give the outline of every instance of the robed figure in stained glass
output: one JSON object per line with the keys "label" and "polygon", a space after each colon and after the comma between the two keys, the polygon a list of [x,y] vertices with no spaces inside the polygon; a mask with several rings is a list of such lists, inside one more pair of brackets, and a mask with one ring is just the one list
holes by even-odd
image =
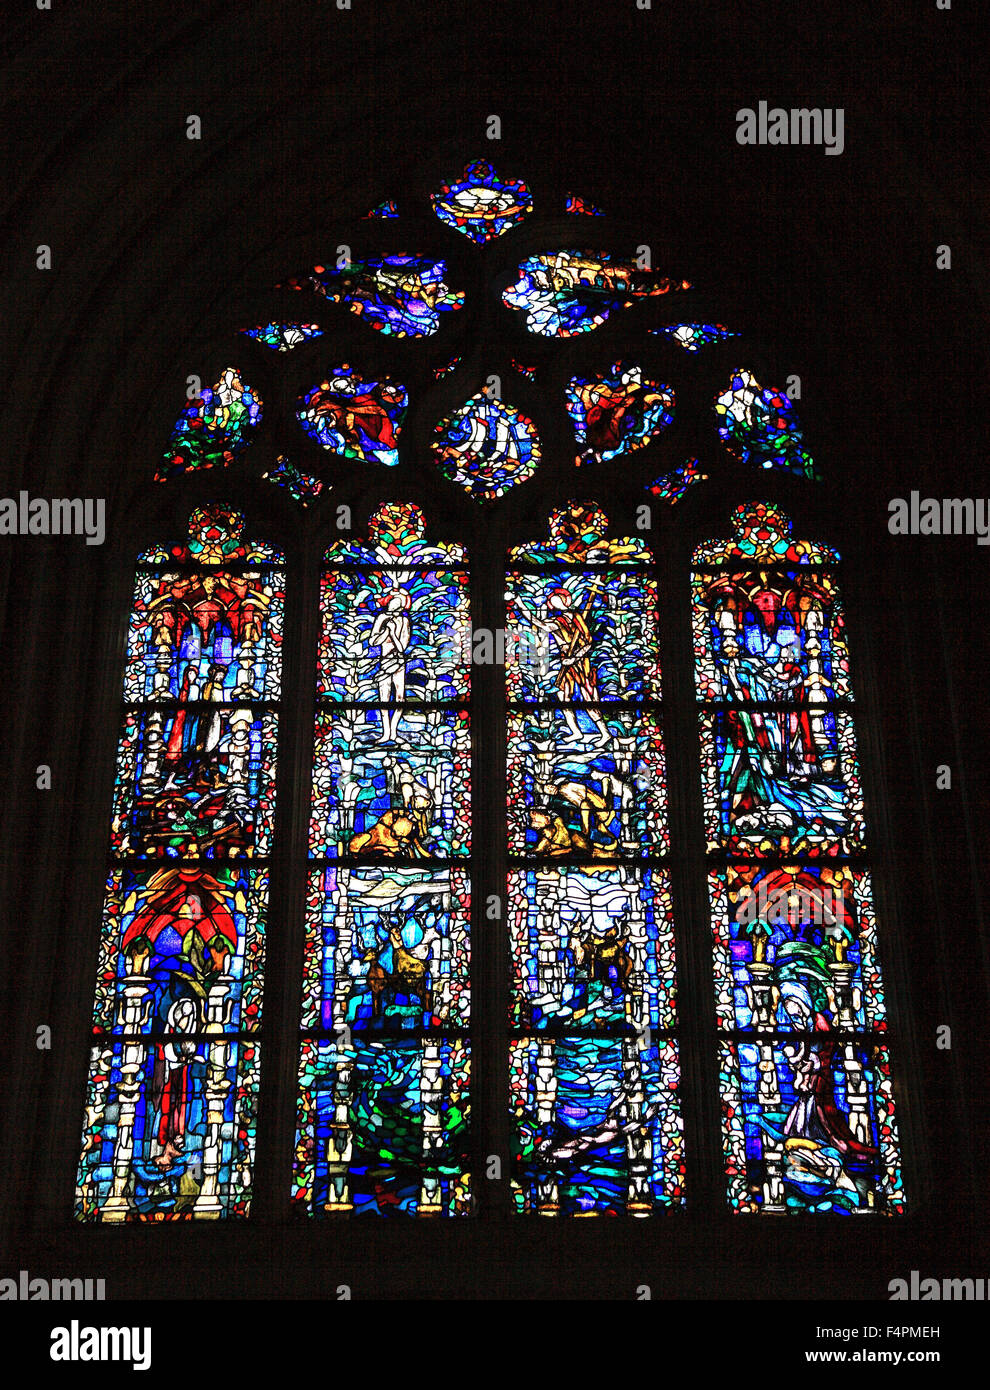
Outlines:
{"label": "robed figure in stained glass", "polygon": [[[582,609],[574,610],[572,594],[564,587],[552,589],[547,599],[550,621],[533,618],[533,627],[551,637],[555,644],[559,666],[555,682],[558,698],[564,705],[562,712],[566,725],[575,739],[583,738],[575,713],[563,702],[592,702],[599,699],[597,670],[593,662],[593,639],[589,619],[594,601],[603,586],[593,587]],[[586,711],[604,743],[609,739],[608,731],[600,712],[592,704]]]}

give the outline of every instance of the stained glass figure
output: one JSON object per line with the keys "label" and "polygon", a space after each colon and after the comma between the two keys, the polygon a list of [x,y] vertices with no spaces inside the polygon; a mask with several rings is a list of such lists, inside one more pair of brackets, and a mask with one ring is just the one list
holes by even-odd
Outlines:
{"label": "stained glass figure", "polygon": [[117,855],[150,858],[234,858],[268,854],[270,848],[275,759],[275,723],[273,715],[255,716],[249,707],[180,709],[163,716],[159,710],[128,712],[117,760],[118,771],[111,845]]}
{"label": "stained glass figure", "polygon": [[242,333],[274,351],[285,352],[309,340],[324,335],[319,325],[310,323],[302,324],[298,323],[282,324],[270,322],[267,325],[241,330]]}
{"label": "stained glass figure", "polygon": [[561,859],[580,859],[608,864],[664,852],[667,846],[664,801],[663,745],[658,723],[652,716],[565,707],[526,715],[510,714],[508,730],[509,844],[512,854]]}
{"label": "stained glass figure", "polygon": [[350,868],[327,866],[311,874],[308,895],[303,1027],[332,1030],[337,1016],[350,1028],[381,1034],[418,1033],[431,1028],[466,1030],[470,1020],[469,945],[470,909],[469,879],[463,869],[390,867],[383,864]]}
{"label": "stained glass figure", "polygon": [[690,288],[689,282],[670,279],[640,268],[636,261],[617,257],[610,253],[562,250],[530,256],[518,266],[518,279],[503,292],[502,299],[507,306],[525,315],[525,325],[528,332],[553,337],[566,337],[598,328],[616,310],[627,308],[642,299]]}
{"label": "stained glass figure", "polygon": [[397,443],[408,404],[408,392],[404,386],[388,378],[368,379],[344,364],[331,370],[326,380],[304,392],[298,399],[296,413],[303,430],[326,449],[347,458],[393,466],[399,463]]}
{"label": "stained glass figure", "polygon": [[523,364],[515,359],[511,359],[511,364],[514,369],[529,380],[535,382],[538,377],[538,372],[537,368]]}
{"label": "stained glass figure", "polygon": [[382,708],[343,712],[321,711],[317,718],[310,847],[313,855],[330,859],[364,854],[375,859],[421,859],[467,855],[469,849],[470,743],[466,711],[440,713]]}
{"label": "stained glass figure", "polygon": [[524,218],[532,208],[532,198],[528,187],[522,180],[502,180],[487,161],[480,160],[466,166],[462,178],[450,184],[445,184],[430,197],[435,214],[443,222],[457,229],[477,243],[482,244],[501,235]]}
{"label": "stained glass figure", "polygon": [[[398,572],[355,568],[326,571],[322,581],[321,608],[322,622],[318,666],[318,695],[332,700],[370,702],[400,694],[402,698],[431,704],[467,698],[470,671],[471,635],[468,607],[468,579],[467,572],[425,567]],[[402,638],[401,692],[390,673],[393,638]],[[369,659],[370,652],[382,651],[379,661]]]}
{"label": "stained glass figure", "polygon": [[861,853],[865,848],[865,823],[852,717],[846,709],[813,714],[796,709],[732,708],[718,707],[701,715],[702,744],[712,752],[705,760],[704,797],[708,848],[762,856],[796,852],[814,856]]}
{"label": "stained glass figure", "polygon": [[279,553],[264,543],[243,540],[244,516],[222,503],[213,503],[192,512],[187,544],[153,548],[139,558],[124,680],[125,709],[118,755],[110,845],[113,861],[107,881],[99,955],[90,1073],[76,1195],[76,1216],[85,1221],[110,1223],[243,1217],[250,1211],[259,1054],[268,881],[265,861],[272,848],[283,585]]}
{"label": "stained glass figure", "polygon": [[346,305],[372,328],[387,335],[402,337],[425,337],[434,335],[440,327],[440,315],[460,309],[464,302],[464,292],[452,290],[446,282],[446,262],[418,255],[396,254],[349,264],[346,268],[331,270],[318,265],[310,275],[290,280],[285,287],[298,290],[308,288],[329,300]]}
{"label": "stained glass figure", "polygon": [[[696,573],[693,580],[696,670],[701,698],[739,703],[751,701],[820,706],[838,699],[851,699],[843,610],[835,579],[826,571],[795,568],[728,568],[710,573]],[[814,712],[801,716],[810,728]]]}
{"label": "stained glass figure", "polygon": [[722,1045],[720,1073],[725,1121],[725,1147],[730,1203],[736,1211],[769,1214],[899,1214],[906,1210],[886,1047],[812,1036],[783,1042],[728,1042]]}
{"label": "stained glass figure", "polygon": [[662,335],[670,338],[685,351],[695,353],[703,347],[740,335],[721,324],[690,323],[672,325],[650,330],[651,335]]}
{"label": "stained glass figure", "polygon": [[869,844],[855,749],[854,713],[843,613],[836,576],[837,553],[827,546],[792,539],[790,520],[771,503],[748,503],[733,512],[733,537],[696,548],[692,581],[696,682],[701,709],[702,769],[708,849],[716,1016],[721,1035],[721,1083],[728,1200],[735,1211],[770,1213],[897,1213],[905,1207],[886,1049],[886,1010],[869,871],[862,857]]}
{"label": "stained glass figure", "polygon": [[230,569],[208,568],[204,567],[138,571],[130,626],[124,698],[137,702],[179,701],[185,704],[198,701],[229,703],[279,698],[281,674],[281,624],[284,600],[280,571],[247,568]]}
{"label": "stained glass figure", "polygon": [[593,1034],[602,1028],[667,1030],[675,1025],[674,938],[669,880],[665,870],[596,865],[512,870],[508,894],[513,970],[512,1026],[527,1030],[551,1030],[564,1025],[576,1032]]}
{"label": "stained glass figure", "polygon": [[737,369],[733,374],[728,388],[715,396],[715,410],[718,433],[729,452],[742,461],[766,468],[778,467],[815,480],[818,476],[813,459],[803,446],[803,436],[793,404],[786,394],[773,388],[762,388],[752,373],[745,369]]}
{"label": "stained glass figure", "polygon": [[507,759],[508,883],[512,985],[510,1062],[514,1141],[512,1194],[519,1214],[644,1216],[684,1201],[684,1159],[678,1096],[674,952],[669,879],[661,863],[669,847],[663,745],[660,726],[657,606],[651,554],[641,539],[608,537],[608,519],[596,503],[573,501],[550,516],[549,539],[513,547],[506,582]]}
{"label": "stained glass figure", "polygon": [[225,1031],[254,1033],[260,1022],[265,946],[265,919],[268,879],[264,869],[184,864],[141,868],[115,866],[109,875],[105,903],[93,1030],[94,1034],[136,1034],[157,1039],[169,1033],[176,1018],[186,1019],[191,1032],[209,1031],[210,1025],[226,1017]]}
{"label": "stained glass figure", "polygon": [[681,466],[659,477],[648,485],[648,490],[655,496],[673,506],[680,500],[692,485],[709,480],[709,475],[701,471],[701,465],[699,459],[691,459]]}
{"label": "stained glass figure", "polygon": [[158,482],[200,469],[229,466],[251,441],[251,433],[261,421],[262,402],[256,391],[242,382],[237,368],[227,368],[212,388],[205,388],[183,410],[169,439],[163,460],[155,476]]}
{"label": "stained glass figure", "polygon": [[203,1041],[184,1036],[185,1015],[177,1004],[170,1017],[171,1036],[160,1042],[100,1040],[92,1046],[83,1135],[83,1153],[77,1178],[75,1216],[81,1221],[109,1223],[243,1218],[249,1215],[255,1150],[260,1044],[244,1040]]}
{"label": "stained glass figure", "polygon": [[483,501],[497,498],[533,475],[541,456],[541,447],[534,424],[516,408],[482,392],[471,398],[451,415],[437,423],[432,447],[443,476],[463,487],[476,500]]}
{"label": "stained glass figure", "polygon": [[427,541],[424,513],[410,503],[381,506],[369,520],[368,539],[339,539],[327,551],[322,583],[316,743],[313,786],[296,1151],[292,1197],[310,1215],[456,1216],[471,1212],[469,1138],[470,725],[467,705],[471,646],[466,554],[457,543]]}
{"label": "stained glass figure", "polygon": [[460,355],[455,355],[446,363],[433,369],[435,379],[440,380],[454,371],[463,359]]}
{"label": "stained glass figure", "polygon": [[392,200],[384,200],[373,208],[365,215],[365,219],[386,219],[397,218],[399,215],[396,203]]}
{"label": "stained glass figure", "polygon": [[[577,569],[569,573],[509,573],[506,595],[507,615],[514,641],[505,647],[506,685],[511,698],[528,704],[542,702],[552,690],[562,702],[609,700],[632,702],[658,698],[660,677],[656,648],[657,592],[655,579],[641,571]],[[580,645],[588,647],[587,659],[575,664],[570,653],[576,637]]]}
{"label": "stained glass figure", "polygon": [[601,209],[578,195],[567,194],[565,200],[565,212],[574,215],[600,216],[604,215]]}
{"label": "stained glass figure", "polygon": [[317,498],[324,488],[323,482],[299,469],[288,460],[285,455],[279,455],[274,466],[262,475],[264,479],[288,491],[293,500],[305,507]]}
{"label": "stained glass figure", "polygon": [[567,408],[573,424],[578,445],[583,445],[575,460],[577,465],[611,460],[619,455],[645,447],[673,422],[674,394],[672,388],[643,378],[642,371],[638,366],[617,362],[606,372],[594,375],[572,377],[566,389]]}

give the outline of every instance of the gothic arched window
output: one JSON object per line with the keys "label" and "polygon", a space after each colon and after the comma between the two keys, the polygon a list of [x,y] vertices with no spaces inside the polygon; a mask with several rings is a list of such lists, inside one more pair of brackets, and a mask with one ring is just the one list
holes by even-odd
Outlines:
{"label": "gothic arched window", "polygon": [[[690,1203],[702,1150],[724,1154],[724,1199],[734,1211],[894,1213],[904,1208],[884,1007],[837,552],[793,537],[783,506],[814,517],[819,478],[789,392],[769,385],[740,328],[711,321],[705,300],[583,198],[570,194],[546,217],[526,184],[478,161],[409,212],[385,201],[348,230],[332,258],[260,297],[256,321],[239,323],[214,386],[192,389],[155,476],[193,499],[187,540],[139,556],[132,611],[76,1215],[102,1222],[246,1217],[259,1182],[284,1215],[646,1215]],[[697,543],[714,496],[726,539]],[[284,1137],[257,1169],[256,1142],[264,1124]],[[280,989],[264,991],[265,952],[279,967]],[[245,541],[270,526],[292,545]]]}

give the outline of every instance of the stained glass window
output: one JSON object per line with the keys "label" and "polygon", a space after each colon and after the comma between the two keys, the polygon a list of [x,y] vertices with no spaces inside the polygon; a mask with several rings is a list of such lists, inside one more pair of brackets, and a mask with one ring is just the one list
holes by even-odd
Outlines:
{"label": "stained glass window", "polygon": [[246,1216],[250,1208],[255,1140],[269,860],[272,849],[277,723],[280,698],[283,573],[280,554],[267,545],[242,541],[243,516],[215,504],[193,511],[187,543],[142,554],[136,573],[123,688],[125,702],[117,765],[84,1132],[76,1189],[76,1217],[88,1222],[152,1222]]}
{"label": "stained glass window", "polygon": [[[694,649],[678,643],[677,591],[660,593],[657,556],[642,536],[621,533],[652,513],[674,532],[706,504],[729,455],[812,491],[818,477],[791,399],[743,367],[726,379],[720,342],[746,336],[717,322],[676,321],[692,282],[651,268],[648,249],[546,249],[521,257],[511,244],[537,227],[534,196],[481,160],[421,200],[418,253],[379,254],[397,204],[382,200],[352,228],[376,253],[340,258],[284,284],[319,299],[321,323],[297,322],[284,305],[259,304],[237,338],[273,399],[265,430],[289,433],[228,476],[252,474],[272,511],[293,516],[303,552],[321,556],[318,609],[300,615],[296,634],[316,633],[315,719],[310,683],[282,705],[284,558],[272,545],[244,540],[245,518],[232,504],[210,502],[192,512],[187,540],[152,546],[137,558],[122,695],[76,1215],[85,1222],[159,1222],[247,1216],[253,1199],[267,921],[291,921],[304,941],[292,1156],[275,1177],[294,1215],[471,1216],[489,1127],[511,1130],[504,1199],[519,1215],[643,1217],[691,1204],[693,1164],[715,1143],[724,1156],[726,1204],[736,1213],[898,1213],[904,1208],[880,942],[872,891],[878,870],[860,772],[838,554],[828,545],[794,538],[789,518],[771,500],[735,510],[729,537],[697,546],[690,573]],[[170,437],[156,477],[196,487],[188,476],[240,460],[262,419],[263,401],[236,367],[188,401]],[[716,1037],[721,1123],[684,1153],[681,1087],[699,1084],[706,1065],[678,1010],[697,988],[682,899],[703,893],[710,926],[715,999],[693,1034]],[[312,783],[278,825],[296,825],[298,853],[274,842],[279,723],[304,721]],[[687,711],[692,780],[699,722],[702,778],[673,821],[695,816],[696,849],[671,830],[666,773],[671,728]],[[491,606],[504,593],[504,629],[494,634],[499,675],[472,694],[472,598]],[[505,767],[494,846],[474,855],[472,783]],[[500,1119],[471,1132],[472,1074],[498,1072]],[[621,482],[607,501],[565,500],[576,467],[580,478]],[[477,514],[463,495],[486,508],[469,553],[445,518]],[[471,1029],[471,943],[482,964],[476,976],[494,991]],[[489,304],[469,303],[458,269],[481,257],[492,269],[469,279]],[[600,356],[561,342],[610,324]],[[519,502],[508,548],[486,537]],[[602,210],[575,194],[562,203],[577,218]],[[334,489],[318,475],[332,454]],[[303,649],[286,669],[308,670]]]}
{"label": "stained glass window", "polygon": [[551,516],[548,540],[515,547],[506,581],[506,676],[509,699],[507,751],[509,876],[508,899],[512,961],[510,1084],[514,1131],[513,1190],[518,1213],[546,1215],[647,1214],[684,1201],[684,1175],[676,1020],[673,916],[667,868],[666,780],[660,710],[657,595],[649,551],[640,539],[609,537],[606,515],[594,504],[572,502]]}
{"label": "stained glass window", "polygon": [[314,1216],[350,1214],[453,1216],[470,1211],[469,1124],[470,727],[468,722],[470,630],[467,558],[461,545],[427,541],[425,517],[416,506],[395,502],[371,516],[367,542],[338,541],[328,549],[322,583],[317,715],[311,824],[298,1113],[292,1198]]}
{"label": "stained glass window", "polygon": [[753,503],[734,511],[732,539],[699,546],[692,575],[696,675],[700,713],[718,1029],[728,1198],[736,1211],[768,1213],[897,1213],[904,1202],[888,1053],[886,1012],[868,858],[869,847],[859,770],[844,614],[837,581],[838,553],[826,546],[792,539],[790,520],[772,504]]}

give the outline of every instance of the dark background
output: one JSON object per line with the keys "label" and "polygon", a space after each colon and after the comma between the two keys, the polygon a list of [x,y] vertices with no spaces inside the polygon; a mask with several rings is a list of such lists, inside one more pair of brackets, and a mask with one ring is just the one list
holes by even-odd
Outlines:
{"label": "dark background", "polygon": [[[895,495],[986,497],[986,202],[980,124],[984,101],[961,5],[943,13],[929,0],[862,6],[590,3],[302,5],[24,4],[4,34],[3,495],[106,497],[109,535],[102,549],[72,538],[2,539],[3,1002],[0,1161],[3,1273],[105,1276],[111,1298],[320,1298],[345,1281],[366,1297],[629,1298],[645,1282],[657,1298],[874,1298],[913,1268],[937,1277],[985,1275],[987,962],[980,904],[987,800],[985,607],[990,550],[971,537],[889,537],[886,504]],[[826,477],[821,487],[774,475],[774,494],[793,510],[797,528],[841,549],[887,973],[910,1216],[893,1222],[731,1220],[716,1198],[716,1154],[699,1154],[694,1203],[683,1216],[636,1223],[502,1221],[494,1199],[477,1222],[286,1224],[283,1186],[291,1142],[291,1083],[270,1094],[271,1119],[260,1144],[256,1212],[250,1224],[160,1229],[77,1228],[71,1218],[130,564],[137,545],[178,536],[203,480],[156,486],[149,481],[192,371],[212,383],[246,314],[289,303],[265,289],[360,234],[363,250],[414,250],[418,227],[449,255],[475,299],[542,239],[524,227],[482,254],[426,219],[353,224],[386,196],[408,209],[478,156],[530,183],[551,244],[652,245],[655,265],[699,286],[693,313],[747,329],[745,361],[775,386],[799,372],[807,440]],[[507,499],[495,525],[408,464],[401,485],[437,518],[437,533],[499,544],[574,484],[569,464],[549,455],[538,482]],[[549,364],[552,353],[487,308],[480,329],[448,325],[421,360],[467,355],[460,377],[435,389],[410,437],[514,355]],[[716,480],[685,500],[662,539],[672,580],[699,538],[724,533],[728,508],[767,484],[704,443]],[[735,112],[759,104],[845,108],[845,150],[738,147]],[[251,450],[217,489],[246,505],[250,523],[309,565],[328,517],[305,521],[256,474]],[[737,353],[729,346],[702,365],[647,339],[701,410]],[[628,529],[647,473],[597,484],[618,529]],[[272,950],[266,1008],[291,1020],[294,960]],[[536,392],[514,378],[510,398],[525,409],[583,359],[581,342],[561,350]],[[277,364],[242,339],[236,350],[249,380],[278,400]],[[336,501],[353,500],[357,519],[390,488],[332,471]],[[608,210],[601,224],[552,216],[572,190]],[[657,473],[682,461],[695,442],[688,425],[657,454]],[[340,311],[334,343],[368,345],[366,330]],[[305,744],[298,730],[283,775],[304,776]],[[269,1055],[291,1076],[293,1038],[284,1036]],[[587,335],[597,361],[625,330]],[[403,344],[377,344],[383,362],[412,363]],[[35,766],[52,765],[53,790],[35,790]],[[52,245],[54,270],[35,270],[38,244]],[[52,1024],[52,1050],[36,1051],[35,1028]],[[938,764],[951,765],[952,791],[934,790]],[[501,116],[502,141],[485,140],[487,115]],[[186,115],[202,117],[203,139],[186,140]],[[952,246],[952,270],[935,270],[938,245]],[[935,1049],[940,1024],[952,1027],[952,1050]],[[288,358],[323,369],[323,351]],[[274,428],[252,447],[270,460]]]}

